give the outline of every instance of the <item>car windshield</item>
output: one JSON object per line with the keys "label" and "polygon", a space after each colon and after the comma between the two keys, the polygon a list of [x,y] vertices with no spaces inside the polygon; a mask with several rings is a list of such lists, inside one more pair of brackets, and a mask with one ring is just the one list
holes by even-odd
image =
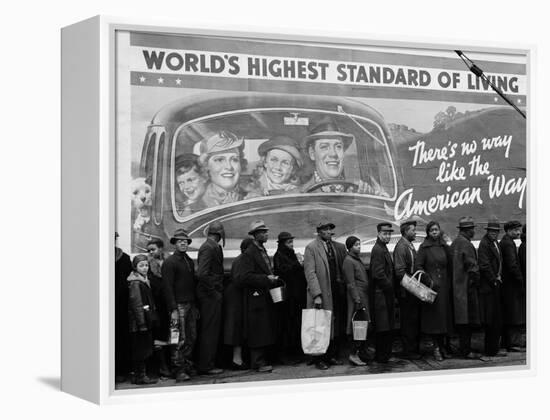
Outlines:
{"label": "car windshield", "polygon": [[373,120],[361,116],[346,114],[342,109],[332,112],[316,110],[292,109],[255,109],[235,111],[207,117],[183,124],[176,130],[173,144],[171,180],[173,213],[177,221],[183,221],[196,212],[238,202],[278,195],[334,194],[351,194],[391,200],[396,192],[396,177],[384,130]]}

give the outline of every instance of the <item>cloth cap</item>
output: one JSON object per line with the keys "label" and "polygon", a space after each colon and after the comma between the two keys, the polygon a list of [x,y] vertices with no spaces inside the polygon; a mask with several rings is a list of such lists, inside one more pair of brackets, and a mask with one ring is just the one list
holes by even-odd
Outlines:
{"label": "cloth cap", "polygon": [[294,235],[293,237],[292,234],[288,232],[283,232],[279,233],[277,241],[280,243],[285,242],[285,241],[290,239],[294,239]]}
{"label": "cloth cap", "polygon": [[377,225],[377,232],[385,231],[389,232],[393,232],[393,226],[391,223],[387,222],[382,222]]}
{"label": "cloth cap", "polygon": [[473,218],[469,216],[464,216],[466,217],[462,217],[459,219],[459,223],[457,227],[457,228],[462,229],[470,228],[474,228],[475,226],[474,220]]}
{"label": "cloth cap", "polygon": [[258,153],[260,156],[264,156],[271,150],[275,149],[279,149],[284,151],[288,153],[293,157],[296,162],[296,165],[299,167],[303,166],[303,160],[297,144],[293,139],[287,136],[279,135],[281,136],[276,136],[271,139],[267,141],[262,143],[258,148]]}
{"label": "cloth cap", "polygon": [[515,229],[521,227],[522,227],[522,223],[516,220],[511,220],[513,221],[506,222],[504,225],[504,230],[506,231],[511,229]]}

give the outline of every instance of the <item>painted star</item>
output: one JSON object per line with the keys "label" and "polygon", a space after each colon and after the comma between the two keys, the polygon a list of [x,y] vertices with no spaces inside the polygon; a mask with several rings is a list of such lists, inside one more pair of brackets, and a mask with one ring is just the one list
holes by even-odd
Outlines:
{"label": "painted star", "polygon": [[139,79],[141,83],[144,83],[146,80],[147,79],[143,76],[142,75]]}
{"label": "painted star", "polygon": [[164,79],[162,77],[157,79],[159,84],[163,84],[164,83]]}
{"label": "painted star", "polygon": [[175,81],[177,85],[181,85],[181,79],[177,78],[179,79],[176,79]]}
{"label": "painted star", "polygon": [[516,101],[520,104],[523,102],[521,101],[523,100],[519,99]]}

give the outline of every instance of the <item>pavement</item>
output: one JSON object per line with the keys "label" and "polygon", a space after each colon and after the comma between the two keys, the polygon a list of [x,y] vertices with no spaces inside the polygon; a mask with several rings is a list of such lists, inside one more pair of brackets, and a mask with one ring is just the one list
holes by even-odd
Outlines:
{"label": "pavement", "polygon": [[[234,383],[296,379],[351,376],[358,375],[367,375],[389,373],[406,373],[411,372],[442,371],[457,369],[485,368],[509,366],[526,367],[526,351],[510,352],[505,356],[488,357],[484,355],[478,359],[465,359],[457,356],[438,362],[433,357],[431,347],[428,343],[424,348],[423,357],[418,360],[409,360],[398,358],[399,354],[394,347],[394,356],[390,362],[383,364],[372,361],[367,366],[359,367],[350,365],[346,358],[341,358],[343,365],[331,366],[328,370],[322,371],[304,362],[296,364],[282,365],[274,365],[272,373],[260,373],[253,370],[244,370],[240,371],[226,370],[222,374],[212,375],[200,375],[194,376],[188,381],[176,384],[174,379],[161,377],[157,383],[152,385],[136,385],[129,382],[117,383],[115,389],[120,390],[143,388],[152,388],[178,386],[186,386],[212,384]],[[475,344],[483,340],[481,336],[473,337],[473,348],[480,348]],[[456,339],[452,343],[452,348],[456,350]]]}

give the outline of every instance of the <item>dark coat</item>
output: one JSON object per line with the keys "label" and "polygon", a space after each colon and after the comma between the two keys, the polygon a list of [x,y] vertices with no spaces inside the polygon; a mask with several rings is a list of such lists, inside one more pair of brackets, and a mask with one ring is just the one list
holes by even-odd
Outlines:
{"label": "dark coat", "polygon": [[153,352],[153,340],[152,331],[157,325],[157,315],[151,288],[140,274],[132,272],[128,278],[128,288],[129,292],[128,309],[129,329],[131,337],[131,348],[132,360],[137,361],[142,361],[148,358]]}
{"label": "dark coat", "polygon": [[130,344],[128,314],[128,286],[127,279],[132,271],[132,266],[130,257],[119,248],[115,248],[115,369],[117,374],[126,375],[130,369]]}
{"label": "dark coat", "polygon": [[485,235],[481,240],[478,249],[478,261],[480,272],[480,306],[481,322],[485,325],[500,326],[502,322],[501,293],[501,272],[502,264],[501,251],[498,242],[493,242]]}
{"label": "dark coat", "polygon": [[432,289],[438,293],[437,297],[433,303],[421,303],[421,332],[428,334],[446,334],[451,332],[453,323],[451,295],[452,259],[450,247],[440,240],[435,241],[428,237],[424,241],[419,248],[416,264],[416,269],[424,271],[432,282]]}
{"label": "dark coat", "polygon": [[452,291],[455,323],[459,325],[480,325],[479,300],[478,290],[479,284],[479,267],[477,261],[476,251],[470,240],[461,232],[455,239],[451,246],[451,250],[453,257],[452,263],[453,271]]}
{"label": "dark coat", "polygon": [[234,259],[231,268],[231,274],[224,288],[223,295],[223,316],[224,344],[232,346],[241,346],[243,342],[243,291],[242,286],[238,283],[237,278],[238,274],[242,272],[241,262],[243,255],[242,253]]}
{"label": "dark coat", "polygon": [[394,327],[394,275],[393,261],[385,243],[377,239],[377,240],[371,251],[370,270],[370,275],[373,285],[372,289],[373,293],[373,317],[375,328],[377,332],[391,331]]}
{"label": "dark coat", "polygon": [[346,334],[353,334],[352,325],[352,318],[355,311],[355,304],[358,303],[362,305],[366,310],[366,318],[362,318],[361,320],[370,321],[370,315],[368,293],[369,282],[366,267],[359,258],[349,253],[344,260],[342,272],[347,289],[347,321]]}
{"label": "dark coat", "polygon": [[503,303],[504,321],[506,325],[523,325],[526,321],[526,307],[525,282],[521,270],[517,248],[513,239],[505,234],[499,243],[502,251],[503,265],[502,275],[503,279]]}
{"label": "dark coat", "polygon": [[236,279],[237,284],[243,287],[244,301],[244,336],[249,347],[254,348],[264,347],[272,345],[275,341],[275,324],[273,303],[269,291],[271,283],[267,276],[272,273],[271,267],[269,267],[263,257],[257,242],[254,242],[242,255],[236,275]]}
{"label": "dark coat", "polygon": [[162,281],[160,264],[162,260],[158,260],[150,258],[149,261],[150,266],[148,274],[148,278],[150,282],[152,294],[154,300],[158,318],[158,324],[153,329],[153,339],[163,341],[167,341],[168,339],[170,320],[170,315],[166,303],[163,283]]}
{"label": "dark coat", "polygon": [[223,263],[223,252],[222,247],[214,240],[209,238],[200,246],[198,253],[198,259],[197,278],[198,282],[197,289],[197,294],[199,298],[204,297],[212,297],[218,294],[220,298],[223,291],[224,270]]}
{"label": "dark coat", "polygon": [[525,285],[527,284],[526,270],[527,266],[526,247],[526,238],[522,234],[521,243],[518,249],[518,254],[519,262]]}
{"label": "dark coat", "polygon": [[[332,242],[335,253],[338,277],[336,283],[339,287],[332,291],[329,263],[326,250],[322,240],[318,237],[306,246],[304,256],[304,268],[307,284],[307,301],[306,306],[310,309],[314,307],[314,298],[320,295],[322,299],[322,309],[328,310],[332,311],[331,334],[331,339],[344,334],[346,317],[345,306],[345,285],[341,275],[342,264],[347,252],[344,244],[337,242]],[[334,299],[338,299],[337,305],[334,305]],[[335,306],[338,306],[336,315]],[[336,292],[336,296],[332,295]]]}
{"label": "dark coat", "polygon": [[167,308],[171,312],[177,309],[177,304],[195,302],[196,298],[196,280],[193,261],[186,253],[182,253],[175,251],[172,255],[167,258],[163,264],[161,271]]}
{"label": "dark coat", "polygon": [[413,275],[414,273],[416,260],[417,258],[417,253],[413,245],[409,246],[410,242],[405,238],[402,237],[395,246],[393,255],[395,274],[395,280],[394,289],[397,291],[408,293],[400,284],[405,274]]}

